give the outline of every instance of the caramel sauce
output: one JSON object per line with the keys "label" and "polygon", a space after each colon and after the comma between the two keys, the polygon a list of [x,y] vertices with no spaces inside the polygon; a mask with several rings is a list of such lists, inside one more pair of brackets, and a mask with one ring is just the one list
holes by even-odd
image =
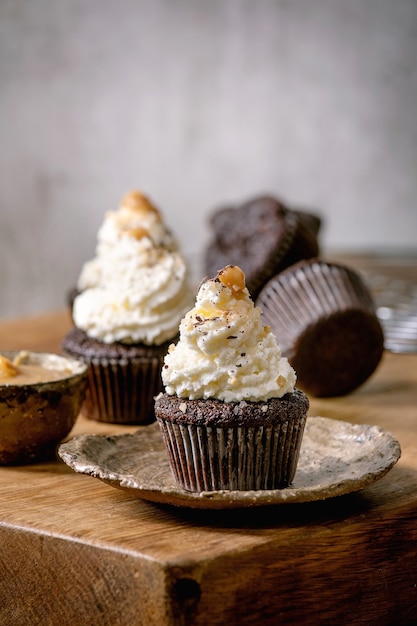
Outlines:
{"label": "caramel sauce", "polygon": [[12,361],[0,354],[0,385],[17,385],[21,386],[41,383],[53,381],[65,378],[73,373],[70,368],[51,368],[35,362],[30,361],[26,352],[21,352]]}

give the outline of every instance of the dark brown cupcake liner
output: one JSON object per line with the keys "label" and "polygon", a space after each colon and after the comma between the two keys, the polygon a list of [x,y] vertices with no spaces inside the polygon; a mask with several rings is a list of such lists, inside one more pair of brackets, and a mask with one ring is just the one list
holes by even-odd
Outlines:
{"label": "dark brown cupcake liner", "polygon": [[155,421],[153,397],[162,390],[161,371],[163,359],[155,357],[146,360],[142,359],[117,360],[111,359],[86,359],[88,366],[88,386],[81,413],[89,419],[102,422],[143,425]]}
{"label": "dark brown cupcake liner", "polygon": [[157,417],[168,453],[171,470],[175,480],[185,489],[193,492],[227,490],[259,490],[284,488],[291,484],[296,471],[306,418],[305,415],[299,419],[291,420],[271,426],[241,426],[221,427],[199,426],[191,424],[180,424]]}
{"label": "dark brown cupcake liner", "polygon": [[358,274],[349,268],[315,259],[295,264],[272,279],[264,288],[258,298],[256,303],[260,306],[267,321],[277,338],[282,350],[288,352],[293,342],[294,338],[298,336],[300,330],[315,323],[324,317],[354,309],[364,310],[374,313],[375,309],[373,301],[369,291]]}
{"label": "dark brown cupcake liner", "polygon": [[265,322],[271,327],[283,352],[297,372],[297,385],[314,395],[344,395],[365,381],[375,369],[381,358],[383,349],[383,332],[377,317],[373,298],[366,284],[357,272],[345,266],[316,259],[298,262],[270,280],[261,291],[255,303],[262,309]]}

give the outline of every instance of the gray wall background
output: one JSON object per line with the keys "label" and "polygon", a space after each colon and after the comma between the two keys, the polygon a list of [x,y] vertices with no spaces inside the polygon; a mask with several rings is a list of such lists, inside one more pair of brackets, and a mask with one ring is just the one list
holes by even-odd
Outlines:
{"label": "gray wall background", "polygon": [[197,260],[207,239],[206,216],[221,203],[240,201],[260,192],[274,193],[293,204],[313,208],[325,218],[322,241],[325,250],[417,249],[417,1],[409,0],[125,0],[0,0],[0,317],[19,315],[63,307],[66,289],[75,283],[82,263],[94,254],[96,233],[106,210],[116,208],[121,196],[133,187],[146,191],[160,207],[190,257]]}

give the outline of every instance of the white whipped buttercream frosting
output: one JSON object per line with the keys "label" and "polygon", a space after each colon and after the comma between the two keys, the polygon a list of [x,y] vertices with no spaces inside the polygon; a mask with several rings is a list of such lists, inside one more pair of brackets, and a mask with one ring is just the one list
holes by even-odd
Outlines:
{"label": "white whipped buttercream frosting", "polygon": [[148,198],[138,191],[133,191],[128,193],[123,197],[117,210],[106,212],[104,220],[97,234],[96,256],[84,264],[77,282],[77,288],[81,291],[90,287],[99,285],[102,281],[103,264],[106,264],[108,259],[119,246],[122,238],[129,235],[138,239],[145,234],[155,246],[161,246],[171,251],[179,251],[178,243],[169,229],[166,225],[160,212],[151,202]]}
{"label": "white whipped buttercream frosting", "polygon": [[216,277],[203,283],[199,289],[194,307],[183,318],[180,325],[180,337],[178,343],[170,346],[162,372],[166,394],[192,399],[203,399],[214,398],[228,402],[251,401],[266,401],[271,398],[277,398],[294,391],[296,376],[287,359],[283,355],[275,337],[261,321],[261,309],[255,306],[245,285],[245,275],[238,266],[226,266]]}
{"label": "white whipped buttercream frosting", "polygon": [[143,343],[156,346],[177,336],[180,321],[190,306],[190,292],[186,264],[173,237],[165,226],[158,211],[136,191],[125,197],[118,212],[108,212],[99,232],[95,258],[84,265],[77,285],[81,292],[74,300],[73,317],[75,325],[85,331],[89,336],[107,343],[119,341],[126,343]]}

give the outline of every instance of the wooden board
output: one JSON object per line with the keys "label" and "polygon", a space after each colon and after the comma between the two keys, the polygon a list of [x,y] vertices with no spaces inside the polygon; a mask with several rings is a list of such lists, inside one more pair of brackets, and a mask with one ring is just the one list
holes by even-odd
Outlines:
{"label": "wooden board", "polygon": [[[359,423],[379,425],[393,433],[402,445],[402,458],[386,477],[361,492],[322,502],[239,511],[204,511],[176,508],[144,502],[88,476],[77,474],[60,461],[15,468],[0,468],[0,622],[1,626],[100,624],[108,626],[195,624],[414,624],[417,614],[417,355],[386,355],[376,373],[360,390],[344,398],[312,400],[310,414]],[[71,324],[67,312],[59,312],[28,319],[0,322],[0,349],[24,348],[58,351],[61,338]],[[116,434],[134,432],[135,428],[93,423],[80,417],[71,435],[82,433]]]}

